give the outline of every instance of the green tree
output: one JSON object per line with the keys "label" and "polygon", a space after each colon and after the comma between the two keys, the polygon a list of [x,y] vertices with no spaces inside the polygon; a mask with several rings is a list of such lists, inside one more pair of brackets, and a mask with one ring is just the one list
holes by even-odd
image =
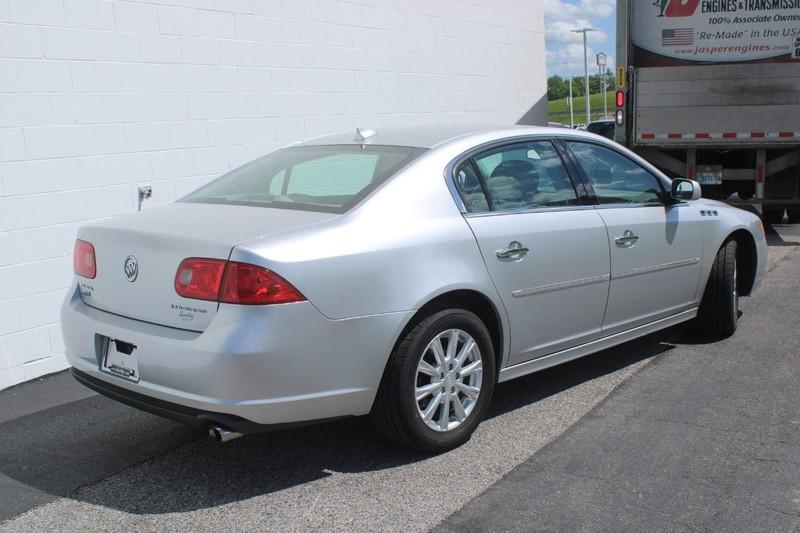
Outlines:
{"label": "green tree", "polygon": [[[563,78],[557,75],[553,75],[548,78],[548,87],[547,91],[548,101],[558,100],[568,98],[570,93],[569,88],[570,78]],[[572,76],[572,91],[573,97],[580,97],[584,95],[585,89],[585,81],[583,76]],[[589,76],[590,94],[597,94],[602,93],[603,89],[602,82],[603,77],[597,73]],[[609,93],[615,90],[615,78],[613,72],[606,72],[606,89]]]}
{"label": "green tree", "polygon": [[604,76],[597,74],[590,76],[590,92],[593,94],[597,94],[603,92],[603,84],[602,86],[603,76],[606,80],[606,90],[610,91],[614,90],[615,86],[615,82],[614,73],[606,72]]}
{"label": "green tree", "polygon": [[584,85],[585,81],[583,76],[574,76],[572,79],[572,90],[573,96],[583,96],[585,92]]}
{"label": "green tree", "polygon": [[555,75],[548,78],[548,93],[547,91],[548,100],[556,100],[564,98],[568,96],[568,90],[567,81],[557,75]]}

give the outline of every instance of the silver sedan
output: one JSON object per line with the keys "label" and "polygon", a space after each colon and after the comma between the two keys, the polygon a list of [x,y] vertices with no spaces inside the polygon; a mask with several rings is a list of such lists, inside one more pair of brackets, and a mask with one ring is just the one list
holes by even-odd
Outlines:
{"label": "silver sedan", "polygon": [[293,145],[238,168],[169,206],[92,224],[80,229],[74,255],[75,280],[61,311],[67,356],[78,381],[121,402],[205,428],[221,440],[276,427],[370,414],[378,430],[390,440],[416,449],[443,450],[465,443],[485,414],[496,383],[535,372],[691,319],[707,335],[726,337],[736,330],[739,297],[751,294],[759,284],[766,262],[765,236],[758,216],[699,196],[700,184],[685,179],[672,180],[631,152],[597,135],[563,129],[521,127],[505,129],[438,129],[358,130]]}

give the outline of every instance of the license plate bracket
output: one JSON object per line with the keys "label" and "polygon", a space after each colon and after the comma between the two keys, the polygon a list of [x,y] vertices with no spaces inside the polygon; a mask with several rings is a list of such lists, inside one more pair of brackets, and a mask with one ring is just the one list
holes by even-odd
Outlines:
{"label": "license plate bracket", "polygon": [[104,336],[103,351],[103,355],[100,369],[104,372],[132,382],[139,382],[139,373],[137,353],[137,346],[129,342]]}

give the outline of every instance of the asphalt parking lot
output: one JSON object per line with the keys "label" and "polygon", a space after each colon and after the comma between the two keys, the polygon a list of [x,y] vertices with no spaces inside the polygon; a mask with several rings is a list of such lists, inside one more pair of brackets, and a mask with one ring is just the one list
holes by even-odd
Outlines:
{"label": "asphalt parking lot", "polygon": [[758,296],[743,300],[739,331],[731,340],[708,344],[680,326],[498,387],[489,417],[466,446],[439,456],[416,455],[386,446],[362,418],[251,437],[221,445],[179,426],[87,392],[62,374],[0,393],[0,531],[176,530],[431,530],[745,530],[800,531],[800,241],[800,228],[786,225],[771,235],[769,273]]}

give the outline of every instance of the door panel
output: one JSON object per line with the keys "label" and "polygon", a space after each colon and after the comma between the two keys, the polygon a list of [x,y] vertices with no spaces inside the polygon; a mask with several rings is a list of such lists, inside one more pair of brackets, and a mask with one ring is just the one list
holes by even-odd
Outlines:
{"label": "door panel", "polygon": [[462,164],[455,174],[456,184],[468,208],[478,207],[484,214],[469,214],[465,217],[477,240],[486,265],[508,313],[510,324],[510,354],[508,364],[516,364],[586,342],[599,336],[608,293],[610,260],[607,233],[602,219],[593,207],[584,205],[586,198],[580,196],[559,152],[551,141],[532,139],[488,148]]}
{"label": "door panel", "polygon": [[[609,248],[605,226],[597,211],[591,208],[578,208],[574,210],[562,210],[466,217],[476,237],[486,264],[509,315],[511,348],[509,364],[515,364],[593,340],[600,335],[609,286]],[[513,250],[512,241],[530,250],[525,254],[500,253],[509,257],[498,257],[498,251]]]}
{"label": "door panel", "polygon": [[689,204],[679,204],[675,206],[627,207],[597,209],[607,225],[611,251],[611,283],[603,333],[608,335],[662,318],[695,307],[697,289],[701,271],[702,239],[701,220]]}
{"label": "door panel", "polygon": [[568,142],[568,146],[580,168],[588,185],[598,204],[597,210],[607,226],[611,258],[611,278],[609,296],[603,327],[603,335],[608,335],[656,320],[687,309],[694,306],[701,267],[702,245],[702,223],[696,209],[689,204],[672,204],[660,179],[623,153],[609,147],[587,142]]}

